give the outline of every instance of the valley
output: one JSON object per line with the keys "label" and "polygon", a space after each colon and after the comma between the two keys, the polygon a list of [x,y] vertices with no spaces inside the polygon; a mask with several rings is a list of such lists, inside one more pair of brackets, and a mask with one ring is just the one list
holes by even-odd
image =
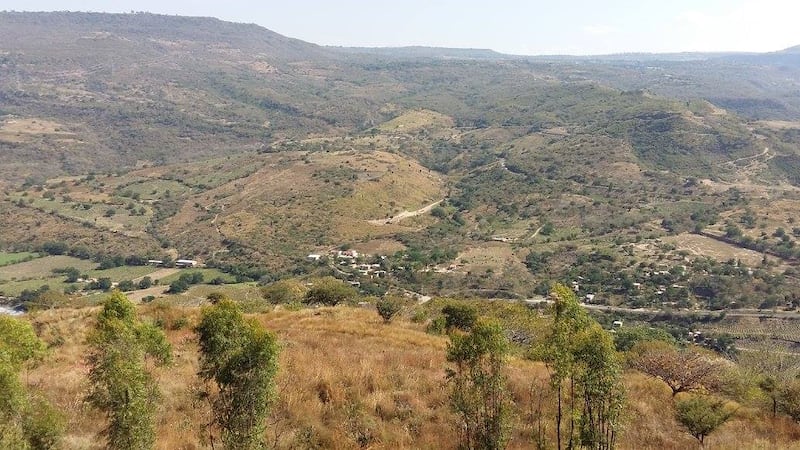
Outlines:
{"label": "valley", "polygon": [[[104,308],[123,292],[133,317],[163,334],[175,355],[170,367],[146,360],[165,392],[157,448],[214,448],[203,431],[212,405],[198,405],[198,329],[206,313],[230,300],[258,336],[276,336],[281,348],[275,405],[269,418],[271,448],[441,448],[460,439],[443,387],[450,382],[451,349],[485,323],[498,323],[507,352],[508,391],[516,407],[508,448],[543,448],[562,436],[541,418],[556,418],[553,356],[541,349],[555,342],[607,345],[615,379],[626,391],[620,448],[689,448],[695,443],[672,416],[686,392],[668,391],[665,377],[648,374],[637,361],[664,349],[713,362],[720,378],[693,389],[693,394],[721,398],[730,422],[713,436],[714,448],[797,448],[800,386],[789,378],[771,379],[775,362],[788,374],[800,371],[800,54],[791,49],[770,53],[627,54],[587,57],[506,55],[489,51],[414,47],[393,49],[324,47],[279,35],[262,27],[195,17],[132,14],[0,12],[0,314],[15,313],[49,349],[39,365],[24,368],[25,383],[68,414],[64,448],[100,448],[97,437],[106,418],[84,403],[89,348]],[[564,341],[553,341],[561,304],[570,304],[577,332]],[[463,329],[450,323],[458,313],[475,316]]]}

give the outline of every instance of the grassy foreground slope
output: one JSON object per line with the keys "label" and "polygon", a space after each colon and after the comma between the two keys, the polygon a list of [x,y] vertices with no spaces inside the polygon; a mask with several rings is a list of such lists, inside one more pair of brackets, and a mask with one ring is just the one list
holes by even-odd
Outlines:
{"label": "grassy foreground slope", "polygon": [[[444,377],[446,338],[425,334],[421,325],[402,320],[385,326],[372,309],[341,307],[294,311],[274,311],[252,316],[278,335],[282,346],[278,382],[279,401],[275,405],[267,436],[279,448],[453,448],[457,441],[453,415],[449,410]],[[31,318],[41,337],[55,348],[42,364],[28,372],[23,379],[43,393],[69,416],[64,448],[101,448],[98,432],[103,428],[103,418],[82,402],[87,391],[85,335],[92,324],[96,309],[62,309],[39,313]],[[196,398],[197,344],[191,328],[199,318],[199,310],[154,304],[138,309],[142,316],[163,325],[174,350],[175,364],[156,373],[164,396],[159,421],[157,449],[211,448],[202,433],[209,418],[207,406]],[[619,441],[620,449],[692,449],[697,443],[675,423],[670,391],[661,383],[631,371],[624,376],[628,393],[624,429]],[[553,443],[552,420],[556,409],[550,398],[547,370],[543,365],[512,357],[508,373],[514,400],[517,405],[511,448],[531,448],[536,416],[541,414],[549,428],[547,439]],[[800,426],[780,417],[774,419],[759,410],[742,407],[733,419],[705,441],[717,449],[797,448]]]}

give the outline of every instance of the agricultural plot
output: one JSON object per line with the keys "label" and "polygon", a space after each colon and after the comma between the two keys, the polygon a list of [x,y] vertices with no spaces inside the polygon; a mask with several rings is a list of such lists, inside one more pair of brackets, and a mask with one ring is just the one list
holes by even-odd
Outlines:
{"label": "agricultural plot", "polygon": [[704,331],[723,334],[727,334],[739,340],[768,339],[800,343],[800,313],[797,319],[745,317],[730,318],[723,321],[704,328]]}
{"label": "agricultural plot", "polygon": [[118,193],[124,197],[137,197],[142,201],[147,202],[159,200],[176,196],[180,196],[191,192],[191,188],[178,181],[163,179],[143,179],[143,180],[122,186],[118,187]]}
{"label": "agricultural plot", "polygon": [[110,204],[67,201],[62,198],[58,199],[37,198],[29,205],[44,211],[54,212],[62,217],[111,229],[120,229],[140,231],[146,227],[152,215],[151,209],[136,202],[121,198],[112,198]]}
{"label": "agricultural plot", "polygon": [[31,261],[23,262],[3,267],[0,267],[0,281],[26,280],[35,279],[43,279],[53,277],[53,269],[61,269],[69,267],[74,267],[81,271],[90,271],[96,267],[96,263],[87,260],[83,260],[69,256],[61,255],[56,256],[49,256]]}
{"label": "agricultural plot", "polygon": [[157,270],[151,266],[122,266],[101,270],[92,270],[85,273],[92,278],[101,278],[105,277],[109,278],[114,282],[137,279],[154,273]]}
{"label": "agricultural plot", "polygon": [[65,282],[65,277],[61,276],[57,277],[38,278],[16,281],[0,280],[0,295],[11,296],[17,296],[26,290],[31,291],[39,290],[43,286],[48,286],[50,290],[59,291],[63,291],[69,284]]}
{"label": "agricultural plot", "polygon": [[5,266],[27,261],[34,259],[40,256],[36,253],[28,252],[16,252],[12,253],[0,252],[0,266]]}
{"label": "agricultural plot", "polygon": [[186,274],[200,273],[203,274],[204,283],[208,283],[217,278],[222,279],[226,283],[232,283],[236,281],[234,277],[217,269],[188,269],[175,272],[160,279],[160,284],[167,285],[179,279],[181,275]]}
{"label": "agricultural plot", "polygon": [[763,258],[763,254],[752,250],[742,248],[701,235],[687,233],[663,238],[664,242],[675,244],[677,250],[683,250],[688,252],[695,256],[706,256],[722,262],[732,259],[741,261],[748,266],[756,266],[760,264]]}

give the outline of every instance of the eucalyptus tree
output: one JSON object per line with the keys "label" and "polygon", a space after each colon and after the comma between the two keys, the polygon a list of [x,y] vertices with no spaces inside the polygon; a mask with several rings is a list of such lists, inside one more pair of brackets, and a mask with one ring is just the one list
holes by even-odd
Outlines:
{"label": "eucalyptus tree", "polygon": [[151,449],[156,441],[155,424],[157,404],[160,396],[159,389],[147,365],[148,360],[158,366],[167,365],[171,360],[171,348],[162,331],[152,325],[140,322],[136,315],[135,307],[120,291],[114,291],[106,300],[97,318],[95,327],[88,337],[90,348],[88,359],[90,366],[89,376],[91,387],[88,399],[93,406],[105,412],[109,422],[104,431],[109,449]]}
{"label": "eucalyptus tree", "polygon": [[224,298],[204,310],[200,323],[196,328],[200,346],[200,377],[207,382],[215,382],[216,390],[207,390],[211,403],[214,425],[220,430],[222,443],[227,449],[246,450],[263,448],[267,417],[275,397],[275,378],[278,368],[279,345],[275,336],[253,320],[246,320],[237,304],[230,299]]}

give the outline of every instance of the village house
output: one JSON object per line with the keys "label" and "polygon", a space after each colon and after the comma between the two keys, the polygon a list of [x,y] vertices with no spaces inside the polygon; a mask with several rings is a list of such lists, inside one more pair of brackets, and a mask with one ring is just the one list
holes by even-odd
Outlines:
{"label": "village house", "polygon": [[179,268],[189,268],[196,267],[198,263],[196,260],[183,259],[179,259],[175,261],[175,266]]}

